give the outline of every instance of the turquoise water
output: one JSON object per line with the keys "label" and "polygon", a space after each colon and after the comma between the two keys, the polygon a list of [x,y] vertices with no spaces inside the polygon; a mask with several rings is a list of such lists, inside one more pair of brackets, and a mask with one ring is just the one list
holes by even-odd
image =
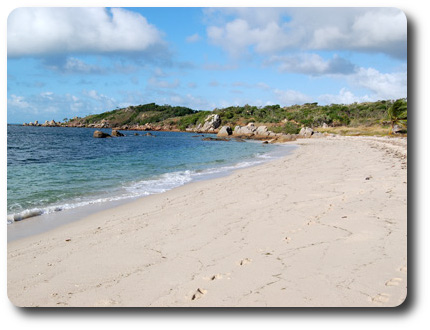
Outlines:
{"label": "turquoise water", "polygon": [[141,136],[135,136],[133,131],[124,131],[125,137],[102,139],[96,139],[92,136],[94,128],[26,127],[8,124],[7,131],[7,185],[8,223],[39,215],[102,202],[132,198],[163,192],[189,182],[227,173],[233,169],[255,165],[285,154],[293,147],[262,144],[261,142],[235,142],[202,141],[202,135],[176,132],[152,132],[156,137],[144,136],[145,132],[138,132]]}

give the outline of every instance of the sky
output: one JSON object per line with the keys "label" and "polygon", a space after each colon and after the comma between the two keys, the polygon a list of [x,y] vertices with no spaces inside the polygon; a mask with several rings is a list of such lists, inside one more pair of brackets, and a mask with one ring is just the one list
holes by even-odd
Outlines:
{"label": "sky", "polygon": [[393,8],[121,8],[84,7],[64,8],[47,7],[28,8],[17,8],[9,15],[7,25],[7,123],[53,120],[60,121],[66,118],[104,112],[133,105],[152,103],[184,106],[199,110],[211,110],[228,106],[249,104],[259,106],[274,104],[284,106],[314,102],[321,104],[364,102],[407,97],[407,18],[401,10]]}

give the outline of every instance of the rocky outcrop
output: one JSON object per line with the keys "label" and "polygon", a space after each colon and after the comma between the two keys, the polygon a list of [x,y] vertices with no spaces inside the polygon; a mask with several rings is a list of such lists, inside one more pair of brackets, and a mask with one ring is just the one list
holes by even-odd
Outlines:
{"label": "rocky outcrop", "polygon": [[275,138],[276,142],[282,143],[287,142],[294,141],[296,140],[296,136],[291,134],[281,134]]}
{"label": "rocky outcrop", "polygon": [[111,135],[116,137],[120,137],[124,136],[124,134],[116,130],[112,130],[112,131]]}
{"label": "rocky outcrop", "polygon": [[246,138],[250,138],[260,140],[264,140],[271,139],[275,138],[281,134],[279,133],[275,133],[268,130],[267,126],[257,126],[256,127],[254,123],[249,123],[248,125],[244,126],[236,126],[233,132],[233,136],[237,137]]}
{"label": "rocky outcrop", "polygon": [[209,137],[206,137],[202,138],[202,141],[230,141],[230,139],[226,138],[215,138]]}
{"label": "rocky outcrop", "polygon": [[56,122],[54,121],[56,120],[47,121],[47,119],[44,123],[44,124],[39,125],[37,121],[34,123],[38,125],[35,126],[53,127],[57,127],[61,125],[60,124]]}
{"label": "rocky outcrop", "polygon": [[268,130],[267,126],[258,126],[255,132],[256,135],[262,137],[268,137],[270,133]]}
{"label": "rocky outcrop", "polygon": [[306,138],[310,138],[314,133],[313,129],[308,127],[304,127],[300,130],[299,135],[299,137]]}
{"label": "rocky outcrop", "polygon": [[93,137],[96,138],[106,138],[111,137],[110,135],[104,132],[96,130],[93,134]]}
{"label": "rocky outcrop", "polygon": [[227,137],[231,135],[232,135],[232,129],[228,126],[223,126],[219,131],[217,134],[218,137]]}
{"label": "rocky outcrop", "polygon": [[244,126],[236,126],[233,132],[233,136],[240,137],[250,137],[254,135],[257,129],[257,128],[254,123],[249,123],[248,125]]}
{"label": "rocky outcrop", "polygon": [[217,114],[212,114],[207,117],[203,125],[199,124],[196,128],[195,131],[199,132],[212,133],[217,132],[215,131],[221,124],[221,119],[219,115]]}

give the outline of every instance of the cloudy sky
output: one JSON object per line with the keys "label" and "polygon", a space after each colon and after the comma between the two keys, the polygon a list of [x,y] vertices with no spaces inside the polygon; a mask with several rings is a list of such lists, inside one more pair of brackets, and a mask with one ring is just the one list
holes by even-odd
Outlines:
{"label": "cloudy sky", "polygon": [[37,120],[41,121],[82,116],[137,104],[154,103],[186,106],[199,110],[212,110],[217,107],[248,104],[262,106],[270,104],[290,105],[316,101],[320,104],[361,102],[407,97],[407,36],[406,17],[400,10],[392,8],[18,8],[9,15],[7,38],[8,53],[7,89],[8,123],[19,123]]}

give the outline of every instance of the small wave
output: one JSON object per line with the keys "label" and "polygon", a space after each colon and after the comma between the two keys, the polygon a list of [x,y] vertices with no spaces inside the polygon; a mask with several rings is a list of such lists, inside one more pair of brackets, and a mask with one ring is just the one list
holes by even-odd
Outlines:
{"label": "small wave", "polygon": [[[105,196],[97,198],[93,197],[80,197],[62,204],[48,206],[44,208],[35,208],[22,211],[22,212],[10,214],[7,217],[8,224],[44,214],[48,214],[64,210],[81,207],[89,205],[140,197],[155,194],[162,193],[190,182],[194,180],[203,180],[215,176],[226,174],[237,169],[258,165],[273,159],[279,158],[280,156],[285,155],[285,152],[273,154],[254,154],[252,158],[234,164],[214,167],[206,169],[190,171],[190,170],[166,173],[154,178],[123,184],[121,188],[112,192],[111,196]],[[222,163],[223,161],[216,160],[215,163]]]}
{"label": "small wave", "polygon": [[166,191],[182,185],[191,181],[192,179],[192,171],[186,170],[188,171],[183,171],[167,173],[161,175],[157,178],[148,180],[143,180],[126,185],[124,187],[128,192],[133,195],[129,197],[135,197],[165,192]]}
{"label": "small wave", "polygon": [[123,187],[126,190],[121,193],[117,191],[118,195],[82,200],[82,198],[78,198],[68,203],[50,206],[43,208],[36,208],[24,210],[24,211],[7,215],[7,222],[8,224],[44,214],[48,214],[64,210],[107,202],[118,201],[137,197],[141,197],[153,194],[161,193],[186,183],[192,180],[190,171],[184,171],[182,172],[175,172],[163,174],[157,179],[146,180],[133,183]]}

